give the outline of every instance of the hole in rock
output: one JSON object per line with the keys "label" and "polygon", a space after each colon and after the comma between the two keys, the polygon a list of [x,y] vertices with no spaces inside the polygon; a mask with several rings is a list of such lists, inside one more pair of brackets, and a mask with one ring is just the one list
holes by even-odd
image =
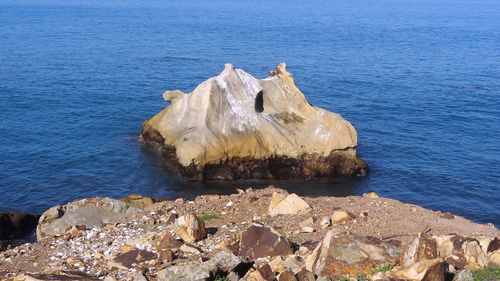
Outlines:
{"label": "hole in rock", "polygon": [[263,98],[263,92],[262,90],[258,92],[256,97],[255,100],[255,111],[259,113],[263,112],[264,111]]}

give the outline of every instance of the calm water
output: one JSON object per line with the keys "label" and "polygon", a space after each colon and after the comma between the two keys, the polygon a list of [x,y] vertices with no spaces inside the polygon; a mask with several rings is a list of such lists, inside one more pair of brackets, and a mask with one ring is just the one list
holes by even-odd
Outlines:
{"label": "calm water", "polygon": [[155,158],[142,151],[137,139],[142,121],[152,116],[166,105],[160,96],[165,89],[179,89],[189,92],[200,82],[219,73],[228,61],[262,79],[279,62],[285,61],[311,103],[340,113],[354,124],[360,136],[359,153],[373,169],[368,177],[347,181],[279,182],[274,184],[304,194],[359,194],[370,191],[437,210],[450,211],[480,222],[492,222],[500,226],[500,191],[500,1],[473,0],[371,1],[185,1],[53,1],[33,2],[2,0],[0,6],[0,209],[39,212],[53,205],[83,197],[96,196],[121,197],[131,193],[170,198],[213,192],[226,193],[243,186],[263,187],[262,181],[204,185],[183,182],[164,172]]}

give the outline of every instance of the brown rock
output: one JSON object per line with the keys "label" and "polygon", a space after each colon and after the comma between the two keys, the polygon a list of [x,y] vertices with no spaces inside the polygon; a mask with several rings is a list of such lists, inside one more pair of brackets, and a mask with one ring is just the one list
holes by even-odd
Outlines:
{"label": "brown rock", "polygon": [[339,210],[337,210],[332,214],[331,219],[333,223],[340,223],[352,220],[353,218],[350,214],[345,211]]}
{"label": "brown rock", "polygon": [[153,247],[157,249],[157,250],[168,249],[175,249],[180,247],[183,243],[175,238],[170,232],[166,231],[165,231],[156,236],[153,245]]}
{"label": "brown rock", "polygon": [[417,262],[428,259],[433,259],[438,258],[438,249],[436,241],[427,234],[422,232],[417,234],[415,238],[405,247],[400,257],[400,266],[407,267]]}
{"label": "brown rock", "polygon": [[265,264],[252,273],[248,275],[248,281],[273,281],[275,277],[275,275],[271,268],[268,264]]}
{"label": "brown rock", "polygon": [[160,251],[159,257],[162,262],[170,262],[174,260],[175,260],[176,257],[172,250],[168,249],[164,249]]}
{"label": "brown rock", "polygon": [[297,273],[298,281],[314,281],[315,279],[314,274],[306,269],[304,267],[302,270]]}
{"label": "brown rock", "polygon": [[142,209],[155,203],[153,199],[149,197],[136,194],[132,194],[128,196],[119,200],[126,203],[132,207],[139,209]]}
{"label": "brown rock", "polygon": [[289,270],[287,270],[282,272],[277,276],[278,281],[297,281],[297,279],[293,273]]}
{"label": "brown rock", "polygon": [[441,236],[435,237],[439,247],[439,256],[452,266],[455,270],[468,269],[473,270],[485,266],[488,262],[488,256],[485,250],[481,246],[480,242],[476,238],[465,237],[457,235],[449,235],[445,236]]}
{"label": "brown rock", "polygon": [[176,232],[181,238],[183,240],[188,243],[192,243],[200,240],[206,236],[207,232],[205,228],[205,224],[200,220],[199,220],[197,216],[193,214],[187,214],[180,217],[177,222],[177,227]]}
{"label": "brown rock", "polygon": [[497,237],[495,237],[489,244],[487,248],[487,252],[490,253],[490,252],[494,252],[499,249],[500,249],[500,239]]}
{"label": "brown rock", "polygon": [[269,256],[276,256],[280,255],[285,256],[293,253],[287,240],[272,228],[258,223],[253,223],[244,231],[240,234],[239,251],[239,256],[247,256],[253,259]]}
{"label": "brown rock", "polygon": [[157,258],[157,255],[151,252],[145,250],[141,250],[135,249],[128,252],[121,254],[120,254],[113,259],[114,263],[111,265],[117,265],[116,267],[132,268],[146,261],[152,260]]}
{"label": "brown rock", "polygon": [[413,281],[445,281],[445,266],[443,262],[439,259],[433,259],[431,260],[425,260],[415,263],[408,267],[392,272],[391,273],[391,277],[404,280]]}

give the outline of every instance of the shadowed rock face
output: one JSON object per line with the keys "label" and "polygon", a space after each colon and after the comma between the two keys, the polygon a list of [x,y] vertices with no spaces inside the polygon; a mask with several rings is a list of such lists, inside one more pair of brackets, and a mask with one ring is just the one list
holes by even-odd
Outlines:
{"label": "shadowed rock face", "polygon": [[197,180],[253,178],[311,178],[315,177],[365,175],[368,170],[367,165],[356,155],[357,133],[353,126],[338,114],[310,105],[303,94],[295,85],[291,74],[287,72],[285,64],[279,64],[267,79],[257,79],[240,69],[236,69],[227,63],[224,71],[217,76],[209,79],[197,86],[192,93],[186,94],[178,90],[165,92],[162,97],[171,104],[154,117],[144,122],[140,139],[160,154],[164,163],[180,172],[184,177]]}

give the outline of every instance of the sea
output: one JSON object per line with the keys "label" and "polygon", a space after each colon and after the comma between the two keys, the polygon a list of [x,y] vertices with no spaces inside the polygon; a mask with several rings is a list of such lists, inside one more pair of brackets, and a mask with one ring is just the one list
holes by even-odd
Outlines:
{"label": "sea", "polygon": [[[500,223],[500,0],[331,0],[290,1],[188,0],[0,0],[0,210],[41,213],[51,206],[86,197],[105,196],[120,198],[134,193],[165,199],[190,198],[207,193],[229,194],[240,188],[261,188],[271,184],[307,196],[344,196],[375,192],[382,196],[420,205],[433,210],[457,214],[479,223]],[[163,91],[178,89],[189,93],[201,82],[220,73],[227,62],[263,79],[280,62],[286,62],[297,84],[311,104],[339,113],[354,125],[359,135],[358,153],[368,164],[371,170],[368,176],[348,179],[325,179],[306,181],[287,181],[187,182],[165,170],[155,156],[141,147],[138,139],[142,123],[168,105],[162,98]]]}

